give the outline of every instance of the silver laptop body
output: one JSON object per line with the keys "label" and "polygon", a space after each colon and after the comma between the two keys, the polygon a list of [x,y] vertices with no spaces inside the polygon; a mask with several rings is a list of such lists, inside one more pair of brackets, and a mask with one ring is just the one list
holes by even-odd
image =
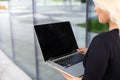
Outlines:
{"label": "silver laptop body", "polygon": [[52,23],[48,24],[36,25],[34,26],[36,34],[38,41],[38,42],[40,46],[39,46],[42,52],[43,60],[44,58],[45,63],[54,68],[72,77],[78,77],[82,76],[84,72],[83,61],[83,55],[82,55],[75,50],[78,48],[73,32],[69,21],[67,21],[65,22]]}

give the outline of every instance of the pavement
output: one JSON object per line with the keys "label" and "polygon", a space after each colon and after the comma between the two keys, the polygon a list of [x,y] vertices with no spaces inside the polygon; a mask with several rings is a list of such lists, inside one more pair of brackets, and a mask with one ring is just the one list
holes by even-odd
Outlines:
{"label": "pavement", "polygon": [[5,54],[6,53],[3,53],[0,49],[0,80],[32,80],[27,74],[18,67],[17,68],[16,64],[12,63],[14,62],[10,60]]}

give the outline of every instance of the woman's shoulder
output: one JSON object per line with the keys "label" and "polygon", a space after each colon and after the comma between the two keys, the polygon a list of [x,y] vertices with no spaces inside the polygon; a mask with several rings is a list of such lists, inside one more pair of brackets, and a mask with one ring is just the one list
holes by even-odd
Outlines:
{"label": "woman's shoulder", "polygon": [[113,37],[114,39],[115,36],[119,36],[119,30],[117,29],[113,29],[113,30],[105,32],[103,32],[95,36],[94,39],[99,39],[106,40],[107,38],[107,40],[112,38]]}
{"label": "woman's shoulder", "polygon": [[93,40],[104,40],[108,38],[109,38],[110,35],[109,32],[103,32],[99,34],[94,37]]}

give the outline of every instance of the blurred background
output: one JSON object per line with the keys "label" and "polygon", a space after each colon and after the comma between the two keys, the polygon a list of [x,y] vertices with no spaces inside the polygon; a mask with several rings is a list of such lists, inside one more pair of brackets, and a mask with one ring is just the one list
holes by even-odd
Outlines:
{"label": "blurred background", "polygon": [[23,70],[34,80],[65,80],[61,74],[54,69],[45,64],[44,65],[43,59],[41,55],[41,51],[39,48],[38,41],[37,43],[36,37],[34,34],[34,25],[37,25],[51,23],[57,22],[70,21],[76,39],[79,47],[88,47],[93,37],[99,33],[108,30],[108,24],[103,25],[98,23],[98,19],[95,13],[94,12],[94,5],[92,1],[92,0],[44,0],[0,0],[0,48],[9,58]]}

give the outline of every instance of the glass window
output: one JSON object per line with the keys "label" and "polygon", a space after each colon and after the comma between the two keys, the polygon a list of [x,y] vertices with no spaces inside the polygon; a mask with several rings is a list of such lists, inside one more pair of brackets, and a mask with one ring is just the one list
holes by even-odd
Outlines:
{"label": "glass window", "polygon": [[[86,5],[85,1],[84,3],[79,0],[36,0],[34,11],[35,11],[35,24],[39,25],[42,24],[52,23],[57,22],[70,21],[72,27],[75,35],[75,37],[80,48],[81,47],[85,47],[85,41],[86,25]],[[40,73],[39,75],[41,80],[65,80],[59,72],[49,66],[45,64],[44,63],[43,58],[41,57],[42,55],[40,50],[37,51],[37,52],[39,56],[38,55],[39,59],[39,67]]]}
{"label": "glass window", "polygon": [[104,32],[108,30],[108,24],[100,24],[97,16],[94,10],[94,6],[95,8],[93,1],[92,0],[88,0],[88,38],[89,36],[88,40],[89,38],[88,43],[90,43],[90,42],[94,36],[98,34],[99,33]]}
{"label": "glass window", "polygon": [[13,57],[12,50],[12,46],[11,41],[12,43],[11,38],[11,27],[9,19],[10,19],[8,11],[8,1],[3,1],[1,0],[0,3],[0,45],[3,51],[11,58]]}
{"label": "glass window", "polygon": [[12,28],[13,38],[14,48],[13,46],[14,50],[15,58],[15,63],[19,65],[24,71],[28,73],[33,80],[36,80],[36,67],[35,56],[34,41],[33,23],[33,14],[32,5],[32,1],[28,0],[11,0],[10,3],[10,13]]}

